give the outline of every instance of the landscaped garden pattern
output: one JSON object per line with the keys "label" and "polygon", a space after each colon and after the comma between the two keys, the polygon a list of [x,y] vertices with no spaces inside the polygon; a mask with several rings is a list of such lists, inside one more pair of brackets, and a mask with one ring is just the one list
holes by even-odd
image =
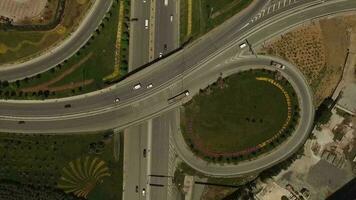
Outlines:
{"label": "landscaped garden pattern", "polygon": [[297,97],[290,83],[277,72],[261,69],[241,72],[224,79],[220,78],[217,82],[202,91],[184,106],[181,118],[182,131],[185,139],[194,152],[205,159],[213,161],[225,158],[229,161],[238,160],[255,155],[263,153],[273,148],[280,143],[292,133],[298,121],[299,113],[299,107]]}
{"label": "landscaped garden pattern", "polygon": [[248,6],[253,0],[190,0],[181,0],[180,11],[181,14],[180,19],[180,40],[182,44],[191,38],[195,39],[206,33],[215,27],[219,25],[235,14],[239,12]]}
{"label": "landscaped garden pattern", "polygon": [[121,151],[114,148],[122,148],[120,137],[113,136],[112,130],[108,132],[66,135],[20,134],[0,133],[0,159],[1,163],[0,172],[0,199],[16,200],[21,199],[33,200],[44,199],[79,199],[100,200],[104,197],[108,200],[117,200],[121,199],[122,193],[122,155],[117,156],[113,154]]}
{"label": "landscaped garden pattern", "polygon": [[19,60],[26,60],[31,58],[50,48],[60,42],[72,33],[77,27],[80,22],[87,12],[91,7],[93,1],[88,0],[83,3],[79,1],[73,0],[67,0],[65,6],[63,17],[59,25],[55,28],[51,30],[46,31],[42,31],[36,30],[30,31],[8,30],[0,29],[0,65],[7,63],[15,62],[19,62]]}
{"label": "landscaped garden pattern", "polygon": [[[115,1],[111,9],[100,26],[95,32],[89,41],[72,57],[48,71],[30,78],[26,78],[22,80],[11,83],[3,80],[0,85],[0,97],[8,99],[35,99],[54,98],[70,96],[81,94],[105,88],[109,85],[104,78],[116,71],[115,76],[110,76],[110,79],[118,79],[127,73],[128,69],[128,54],[129,36],[128,31],[129,23],[128,19],[129,13],[129,1],[125,0],[123,4],[125,7],[124,18],[124,22],[121,27],[122,31],[122,37],[117,37],[119,13],[119,6],[118,1]],[[121,39],[119,58],[116,58],[116,43],[118,38]],[[120,59],[120,71],[114,70],[116,61]]]}

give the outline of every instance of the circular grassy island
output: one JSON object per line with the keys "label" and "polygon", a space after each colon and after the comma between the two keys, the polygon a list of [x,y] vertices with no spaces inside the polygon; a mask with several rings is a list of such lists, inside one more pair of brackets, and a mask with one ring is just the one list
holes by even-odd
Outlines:
{"label": "circular grassy island", "polygon": [[275,147],[290,135],[291,135],[298,121],[299,115],[299,110],[298,99],[291,84],[278,72],[262,69],[239,72],[224,79],[220,78],[217,82],[203,90],[184,106],[181,113],[181,121],[182,133],[187,143],[193,151],[199,156],[210,161],[226,162],[235,161],[239,161],[247,158],[251,158],[268,151]]}

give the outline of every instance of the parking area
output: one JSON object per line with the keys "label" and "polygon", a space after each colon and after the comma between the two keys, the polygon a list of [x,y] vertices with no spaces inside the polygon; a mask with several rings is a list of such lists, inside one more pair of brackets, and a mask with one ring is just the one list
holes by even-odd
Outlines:
{"label": "parking area", "polygon": [[31,18],[35,17],[41,14],[41,13],[44,9],[47,3],[47,0],[34,0],[36,1],[30,0],[1,0],[0,3],[0,16],[8,18],[16,22],[17,21],[27,20]]}

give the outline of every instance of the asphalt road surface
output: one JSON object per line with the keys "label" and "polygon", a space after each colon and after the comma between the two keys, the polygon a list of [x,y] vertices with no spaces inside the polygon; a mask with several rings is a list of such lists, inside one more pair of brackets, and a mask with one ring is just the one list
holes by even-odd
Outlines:
{"label": "asphalt road surface", "polygon": [[[167,184],[162,185],[161,180],[167,181],[167,178],[155,177],[156,172],[159,174],[167,174],[162,172],[168,164],[168,149],[169,144],[167,132],[162,131],[152,132],[152,123],[155,130],[163,130],[162,128],[156,129],[158,124],[166,124],[165,118],[159,117],[136,126],[130,127],[125,130],[125,138],[128,142],[125,146],[126,153],[125,156],[131,159],[124,163],[126,169],[125,173],[127,174],[124,179],[125,191],[123,195],[123,199],[167,199],[168,192],[167,189]],[[161,51],[167,53],[178,46],[178,41],[176,40],[178,24],[176,20],[170,22],[170,15],[176,13],[176,0],[167,1],[167,5],[162,0],[150,1],[139,1],[133,1],[131,5],[131,19],[133,19],[130,29],[130,56],[129,71],[135,69],[149,62],[149,39],[150,29],[156,29],[152,31],[155,43],[154,48],[154,58],[159,58]],[[154,26],[145,27],[144,22],[145,18],[151,20],[151,5],[153,2],[156,7],[154,17]],[[144,149],[146,149],[146,158],[147,162],[139,161],[131,154],[140,155]],[[133,144],[128,141],[140,140],[140,144]],[[165,149],[160,148],[160,151],[157,151],[157,147],[168,147]],[[145,196],[142,195],[143,188],[146,192]],[[137,171],[139,171],[140,178],[137,177]],[[139,192],[135,191],[137,185]],[[153,176],[148,176],[149,172]],[[142,138],[146,138],[145,142]],[[168,171],[168,165],[166,170]]]}
{"label": "asphalt road surface", "polygon": [[[1,122],[4,122],[4,126],[1,126],[2,130],[11,132],[22,131],[45,131],[46,127],[55,127],[51,122],[61,123],[71,119],[74,128],[75,124],[73,120],[77,120],[79,127],[83,117],[94,119],[101,115],[105,115],[105,112],[112,113],[111,118],[120,120],[122,124],[130,124],[125,122],[120,118],[126,118],[125,114],[139,118],[144,119],[143,111],[152,109],[155,107],[170,109],[166,100],[176,94],[186,89],[193,86],[185,87],[185,77],[194,71],[202,72],[227,60],[239,52],[238,43],[244,39],[234,40],[218,50],[208,41],[219,31],[215,31],[181,51],[139,72],[124,80],[116,85],[105,90],[71,98],[66,98],[57,100],[39,101],[32,102],[24,101],[2,101],[0,104],[0,110]],[[301,9],[297,12],[286,13],[284,17],[278,16],[279,21],[270,19],[266,24],[262,24],[249,28],[249,31],[244,31],[248,39],[256,42],[261,41],[280,31],[306,20],[331,13],[355,9],[356,5],[356,1],[341,1],[341,2]],[[133,90],[132,87],[140,81],[142,88],[138,90]],[[19,120],[24,120],[29,122],[20,126],[13,123]],[[57,131],[62,131],[68,132],[70,128],[68,127],[59,127]],[[196,61],[197,57],[200,57],[207,52],[216,50],[200,59],[202,61]],[[123,100],[118,104],[114,102],[115,97],[119,97]],[[154,87],[150,89],[145,88],[149,83],[153,83]],[[73,106],[64,110],[64,105],[69,103]],[[147,106],[145,109],[139,110],[140,105]],[[165,102],[159,101],[161,95]],[[105,119],[97,120],[97,124]],[[42,128],[36,126],[36,124],[41,124]],[[206,44],[200,41],[208,40]],[[160,104],[161,106],[155,105],[154,103]],[[78,129],[73,129],[73,131],[78,131]],[[151,102],[147,99],[154,100]],[[196,46],[203,46],[199,48]]]}
{"label": "asphalt road surface", "polygon": [[[6,132],[44,132],[49,133],[89,131],[118,127],[123,128],[151,118],[180,105],[181,101],[169,105],[167,99],[187,89],[194,94],[202,88],[216,80],[221,72],[225,75],[246,67],[266,65],[270,62],[271,58],[240,58],[230,59],[240,52],[238,45],[247,37],[251,44],[258,43],[275,34],[300,23],[318,17],[349,10],[356,10],[356,1],[349,0],[347,1],[333,1],[325,3],[319,3],[312,7],[310,1],[301,1],[294,7],[286,7],[250,25],[244,25],[255,12],[250,12],[243,17],[238,19],[234,18],[177,53],[131,76],[114,86],[107,89],[78,97],[37,102],[17,101],[2,101],[0,105],[0,130]],[[311,126],[314,109],[311,98],[311,93],[303,77],[292,65],[288,64],[290,70],[285,71],[286,75],[294,80],[300,95],[303,119],[301,123],[305,125],[299,127],[296,136],[308,132]],[[266,156],[264,160],[241,166],[241,172],[248,172],[272,165],[290,154],[294,148],[304,141],[298,138],[285,143],[292,146],[284,147],[292,150],[284,151],[275,151],[274,156]],[[132,86],[140,82],[143,88],[133,91]],[[116,104],[113,99],[120,97],[122,101]],[[153,83],[154,87],[149,89],[145,88],[149,83]],[[72,107],[64,110],[64,105],[70,103]],[[18,124],[18,120],[24,120],[25,124]],[[222,172],[216,171],[217,176]],[[260,9],[256,6],[256,12]]]}
{"label": "asphalt road surface", "polygon": [[[146,190],[147,180],[147,158],[143,155],[143,151],[147,148],[147,134],[141,134],[147,132],[147,123],[139,124],[140,125],[130,127],[129,129],[125,131],[124,138],[124,177],[124,181],[125,180],[123,197],[125,200],[134,199],[138,200],[141,199],[145,199],[145,196],[142,195],[142,191]],[[137,186],[137,191],[135,190]]]}
{"label": "asphalt road surface", "polygon": [[[313,126],[314,112],[313,100],[310,89],[308,87],[304,87],[305,81],[302,74],[291,64],[277,58],[272,60],[274,60],[286,66],[285,70],[279,70],[290,82],[296,90],[301,106],[301,113],[300,121],[293,135],[285,142],[269,153],[254,160],[250,161],[242,162],[237,165],[229,164],[220,165],[220,164],[209,163],[195,156],[185,142],[180,130],[179,113],[176,112],[176,123],[172,126],[172,130],[174,133],[174,143],[176,151],[185,162],[198,171],[202,172],[202,173],[217,177],[236,177],[236,176],[252,174],[263,170],[287,158],[297,151],[301,145],[303,145],[309,135]],[[224,76],[243,70],[251,69],[251,67],[245,67],[235,68],[236,63],[233,60],[231,63],[226,64],[228,74],[224,74]],[[269,61],[268,57],[259,57],[259,62],[254,65],[249,65],[258,68],[263,67],[269,69],[275,70],[275,67],[269,66]],[[260,62],[265,58],[265,62]]]}
{"label": "asphalt road surface", "polygon": [[145,28],[145,20],[150,18],[150,8],[151,0],[136,0],[131,2],[131,12],[130,35],[130,43],[129,47],[130,51],[129,58],[129,67],[130,71],[139,67],[149,62],[148,54],[149,50],[149,27]]}

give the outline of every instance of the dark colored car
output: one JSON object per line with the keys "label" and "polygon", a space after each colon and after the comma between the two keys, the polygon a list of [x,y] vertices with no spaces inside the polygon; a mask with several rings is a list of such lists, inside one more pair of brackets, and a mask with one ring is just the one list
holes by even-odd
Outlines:
{"label": "dark colored car", "polygon": [[146,157],[147,152],[145,148],[143,151],[143,156]]}

